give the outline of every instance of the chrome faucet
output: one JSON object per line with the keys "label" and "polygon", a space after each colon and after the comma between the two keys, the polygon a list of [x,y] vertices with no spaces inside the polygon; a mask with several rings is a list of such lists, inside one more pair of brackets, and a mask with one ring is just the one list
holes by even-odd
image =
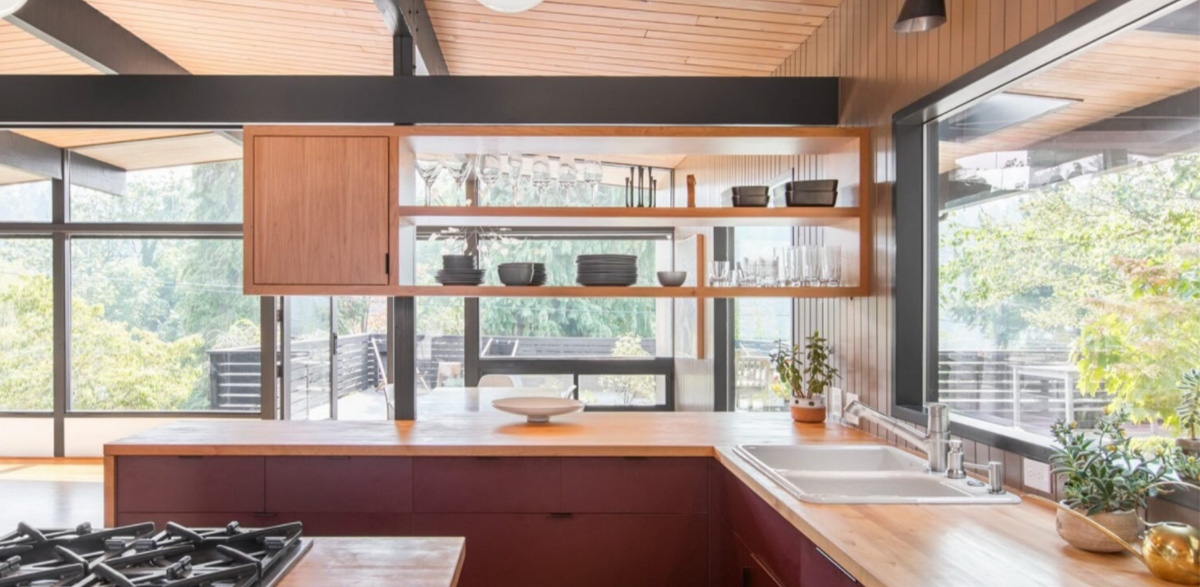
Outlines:
{"label": "chrome faucet", "polygon": [[843,420],[852,425],[858,425],[860,417],[875,423],[895,435],[909,442],[927,455],[927,471],[933,473],[944,473],[948,471],[950,447],[950,420],[948,408],[945,404],[933,403],[927,405],[928,420],[927,432],[923,433],[912,427],[880,412],[860,402],[856,394],[846,394],[848,401],[841,410],[834,409],[835,414],[840,413]]}

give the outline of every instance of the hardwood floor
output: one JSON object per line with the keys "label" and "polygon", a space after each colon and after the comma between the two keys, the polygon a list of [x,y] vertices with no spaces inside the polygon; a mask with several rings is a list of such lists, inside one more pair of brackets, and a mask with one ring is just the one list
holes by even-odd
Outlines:
{"label": "hardwood floor", "polygon": [[97,527],[103,526],[103,467],[101,459],[0,459],[0,505],[0,536],[16,528],[17,523],[23,521],[38,527],[72,527],[86,521]]}

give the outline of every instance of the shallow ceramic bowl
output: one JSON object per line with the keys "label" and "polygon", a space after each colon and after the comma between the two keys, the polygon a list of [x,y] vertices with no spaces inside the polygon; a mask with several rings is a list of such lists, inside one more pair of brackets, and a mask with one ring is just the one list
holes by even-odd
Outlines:
{"label": "shallow ceramic bowl", "polygon": [[494,408],[503,412],[526,416],[528,423],[548,423],[552,416],[563,415],[583,410],[584,404],[578,400],[567,398],[541,397],[512,397],[494,400],[492,404]]}
{"label": "shallow ceramic bowl", "polygon": [[687,277],[687,272],[683,271],[661,271],[657,273],[657,277],[660,284],[667,287],[677,287],[683,285]]}
{"label": "shallow ceramic bowl", "polygon": [[754,196],[765,197],[769,195],[769,186],[738,186],[732,188],[732,194],[735,196]]}

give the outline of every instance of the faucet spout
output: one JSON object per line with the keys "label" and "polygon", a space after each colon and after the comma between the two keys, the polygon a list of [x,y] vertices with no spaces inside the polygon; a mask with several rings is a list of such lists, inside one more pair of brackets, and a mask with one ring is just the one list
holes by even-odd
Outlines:
{"label": "faucet spout", "polygon": [[923,433],[907,424],[884,414],[860,402],[856,395],[850,395],[850,401],[842,409],[842,419],[855,426],[861,417],[875,423],[896,436],[904,439],[926,454],[928,461],[928,471],[941,474],[947,470],[950,448],[950,422],[948,409],[945,404],[932,403],[927,405],[928,419],[927,431]]}

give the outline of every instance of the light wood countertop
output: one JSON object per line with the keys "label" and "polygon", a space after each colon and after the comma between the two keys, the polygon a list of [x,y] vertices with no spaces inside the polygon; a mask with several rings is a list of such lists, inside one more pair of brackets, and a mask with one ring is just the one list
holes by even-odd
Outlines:
{"label": "light wood countertop", "polygon": [[105,456],[142,455],[284,455],[349,456],[383,455],[404,456],[714,456],[713,446],[757,443],[874,442],[874,438],[857,430],[843,427],[803,427],[792,425],[785,414],[689,413],[633,413],[593,412],[554,417],[550,424],[528,425],[521,416],[498,413],[476,413],[397,422],[214,420],[180,421],[140,433],[105,445]]}
{"label": "light wood countertop", "polygon": [[277,584],[281,587],[324,587],[332,585],[351,585],[364,587],[402,585],[413,587],[454,587],[458,582],[464,560],[465,539],[452,537],[438,538],[312,538],[313,546]]}
{"label": "light wood countertop", "polygon": [[1170,585],[1153,578],[1132,556],[1089,554],[1067,546],[1056,534],[1053,510],[1027,500],[1018,505],[972,506],[932,505],[817,505],[797,501],[734,454],[731,447],[742,444],[862,443],[879,441],[863,432],[837,425],[817,426],[791,423],[786,414],[707,413],[583,413],[556,418],[551,425],[530,426],[511,415],[482,413],[457,416],[440,416],[414,422],[351,422],[181,421],[105,445],[108,458],[126,455],[389,455],[490,456],[681,456],[714,457],[866,586],[923,587],[973,585],[1018,586],[1086,586]]}

